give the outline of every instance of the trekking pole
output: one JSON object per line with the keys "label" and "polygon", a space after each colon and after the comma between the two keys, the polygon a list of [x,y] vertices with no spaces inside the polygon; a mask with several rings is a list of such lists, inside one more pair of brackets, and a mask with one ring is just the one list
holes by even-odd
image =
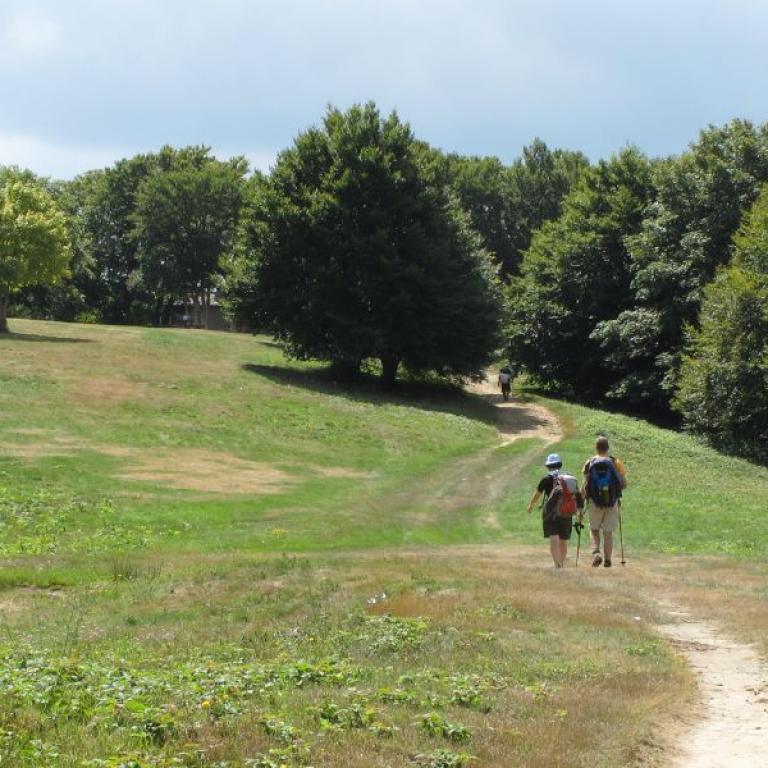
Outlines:
{"label": "trekking pole", "polygon": [[575,567],[578,567],[580,551],[581,539],[581,535],[584,525],[579,519],[574,525],[577,533],[577,549],[575,563]]}
{"label": "trekking pole", "polygon": [[619,525],[620,533],[621,564],[623,566],[627,565],[626,564],[624,553],[623,537],[622,522],[621,505],[621,501],[619,499],[618,506]]}

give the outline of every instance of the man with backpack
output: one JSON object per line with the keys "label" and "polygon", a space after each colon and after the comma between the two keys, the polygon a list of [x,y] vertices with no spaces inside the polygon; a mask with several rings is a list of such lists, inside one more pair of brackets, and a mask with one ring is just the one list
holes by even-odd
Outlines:
{"label": "man with backpack", "polygon": [[581,518],[584,501],[575,477],[562,472],[562,462],[558,454],[549,454],[545,463],[547,474],[542,478],[528,504],[526,512],[530,513],[543,494],[544,500],[542,507],[544,537],[549,539],[551,554],[556,568],[563,568],[567,553],[567,543],[571,536],[574,516]]}
{"label": "man with backpack", "polygon": [[513,373],[510,367],[508,365],[501,368],[498,378],[498,382],[502,393],[503,398],[506,402],[509,398],[511,390],[511,385],[513,377]]}
{"label": "man with backpack", "polygon": [[[595,442],[596,454],[585,462],[583,472],[585,480],[584,495],[589,505],[589,520],[593,559],[592,563],[593,567],[598,567],[602,564],[607,568],[612,566],[613,532],[619,524],[620,507],[622,492],[627,486],[625,471],[620,460],[609,455],[610,446],[606,437],[600,435]],[[600,548],[600,535],[601,529],[603,534],[603,546],[604,560]]]}

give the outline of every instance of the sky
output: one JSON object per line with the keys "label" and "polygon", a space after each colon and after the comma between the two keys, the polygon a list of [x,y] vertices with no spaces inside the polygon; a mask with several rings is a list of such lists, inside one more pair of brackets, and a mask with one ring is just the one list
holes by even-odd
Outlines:
{"label": "sky", "polygon": [[633,143],[653,156],[682,152],[704,127],[740,116],[758,122],[768,121],[768,0],[279,0],[0,0],[0,164],[15,164],[52,177],[66,178],[163,145],[206,144],[219,156],[246,155],[254,167],[264,170],[301,130],[319,123],[328,104],[344,108],[370,99],[409,122],[417,136],[446,151],[497,156],[508,164],[537,136],[552,146],[582,150],[594,161]]}

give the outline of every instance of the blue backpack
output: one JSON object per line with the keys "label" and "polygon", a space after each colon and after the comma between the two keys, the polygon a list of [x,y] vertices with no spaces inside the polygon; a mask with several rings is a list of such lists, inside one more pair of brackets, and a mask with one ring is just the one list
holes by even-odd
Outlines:
{"label": "blue backpack", "polygon": [[613,507],[621,497],[623,483],[611,457],[595,457],[589,461],[587,476],[587,495],[594,505],[604,508]]}

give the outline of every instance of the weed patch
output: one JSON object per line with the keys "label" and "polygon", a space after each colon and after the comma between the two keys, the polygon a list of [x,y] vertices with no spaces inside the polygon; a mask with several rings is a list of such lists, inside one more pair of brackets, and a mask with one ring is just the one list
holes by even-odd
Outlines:
{"label": "weed patch", "polygon": [[443,749],[438,749],[426,754],[419,754],[414,757],[414,764],[423,768],[464,768],[470,764],[470,761],[477,759],[467,753],[463,752],[458,753]]}
{"label": "weed patch", "polygon": [[54,494],[48,491],[38,491],[32,494],[12,493],[9,489],[0,487],[0,555],[44,555],[78,553],[97,553],[144,549],[183,532],[181,528],[160,528],[141,523],[119,523],[120,515],[113,502],[107,499],[91,502]]}

